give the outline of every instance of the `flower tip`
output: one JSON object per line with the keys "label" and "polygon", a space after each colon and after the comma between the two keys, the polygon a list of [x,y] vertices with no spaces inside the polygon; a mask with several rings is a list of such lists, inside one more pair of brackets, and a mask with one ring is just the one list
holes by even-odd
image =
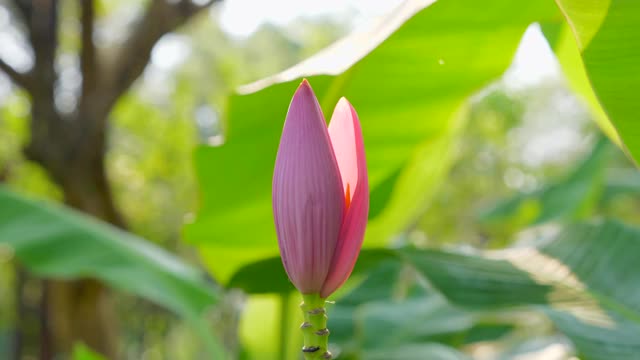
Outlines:
{"label": "flower tip", "polygon": [[343,97],[340,98],[336,106],[336,109],[341,109],[339,108],[348,109],[353,113],[355,113],[355,109],[351,103],[349,102],[347,98],[343,96]]}
{"label": "flower tip", "polygon": [[306,78],[304,78],[298,87],[294,95],[294,98],[302,94],[304,94],[304,96],[313,96],[315,99],[315,95],[311,86],[309,82]]}
{"label": "flower tip", "polygon": [[309,81],[305,78],[304,77],[299,86],[299,90],[301,88],[307,88],[311,89],[311,86]]}

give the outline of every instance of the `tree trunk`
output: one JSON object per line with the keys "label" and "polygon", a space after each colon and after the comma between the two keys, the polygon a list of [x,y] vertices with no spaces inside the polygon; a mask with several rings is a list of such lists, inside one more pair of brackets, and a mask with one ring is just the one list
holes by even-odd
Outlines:
{"label": "tree trunk", "polygon": [[[48,322],[51,331],[54,353],[70,353],[75,342],[81,342],[110,359],[118,359],[117,336],[117,318],[107,287],[92,278],[72,281],[54,280],[47,280],[47,310]],[[56,172],[54,177],[62,188],[66,204],[76,209],[94,216],[119,227],[124,227],[124,223],[114,204],[104,166],[103,138],[99,138],[90,148],[74,153],[75,158],[71,159],[62,173]],[[51,164],[51,170],[65,168],[63,164]]]}
{"label": "tree trunk", "polygon": [[75,343],[80,341],[110,359],[117,359],[117,336],[115,322],[115,315],[108,291],[101,283],[91,279],[69,281],[55,280],[47,280],[46,285],[48,298],[46,311],[49,329],[52,336],[52,345],[55,354],[70,354]]}

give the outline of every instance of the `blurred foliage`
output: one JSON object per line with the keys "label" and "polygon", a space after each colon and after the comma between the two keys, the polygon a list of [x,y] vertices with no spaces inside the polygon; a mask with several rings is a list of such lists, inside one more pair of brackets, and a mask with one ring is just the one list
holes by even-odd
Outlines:
{"label": "blurred foliage", "polygon": [[[514,237],[539,210],[535,204],[525,202],[520,208],[506,209],[507,214],[497,222],[496,227],[483,226],[478,217],[495,206],[497,199],[518,192],[529,194],[538,191],[546,185],[544,180],[566,175],[567,168],[573,165],[589,147],[591,142],[587,135],[593,132],[593,125],[588,123],[588,116],[574,97],[569,94],[560,79],[551,79],[520,89],[510,89],[505,80],[495,83],[472,103],[469,119],[456,149],[459,157],[445,183],[439,189],[438,194],[423,217],[409,235],[411,241],[421,244],[465,243],[480,247],[489,246],[503,246]],[[566,120],[561,124],[554,124],[555,120],[549,114],[564,114]],[[547,140],[551,138],[564,138],[566,143]],[[572,105],[565,108],[567,102]]]}
{"label": "blurred foliage", "polygon": [[[9,258],[13,257],[23,266],[38,275],[69,279],[67,278],[89,277],[101,280],[113,287],[151,300],[182,316],[197,329],[207,328],[203,318],[204,311],[217,302],[220,294],[205,280],[201,272],[182,263],[170,254],[135,236],[61,206],[26,199],[0,187],[0,218],[4,219],[0,226],[0,245]],[[200,332],[206,345],[215,346],[215,339],[205,332]]]}
{"label": "blurred foliage", "polygon": [[[220,296],[218,307],[205,313],[190,307],[211,284],[199,286],[189,270],[176,280],[175,264],[150,271],[145,255],[163,253],[136,237],[131,246],[145,257],[130,258],[129,246],[119,246],[123,236],[50,206],[23,200],[21,193],[59,201],[62,195],[39,167],[23,158],[22,149],[28,139],[29,98],[0,77],[0,179],[12,192],[0,190],[2,219],[21,217],[23,224],[0,224],[0,234],[17,243],[16,249],[0,246],[0,358],[9,350],[16,319],[14,293],[21,286],[32,292],[33,278],[23,284],[15,259],[42,273],[103,277],[132,294],[140,294],[199,321],[199,326],[189,327],[158,306],[123,293],[117,296],[124,359],[199,359],[207,346],[197,339],[212,327],[231,355],[243,359],[294,359],[299,358],[298,301],[276,255],[269,197],[272,164],[286,107],[298,77],[309,76],[328,118],[338,96],[348,95],[362,119],[372,184],[372,210],[367,245],[392,244],[400,249],[364,250],[350,282],[337,294],[338,304],[329,307],[332,346],[340,359],[563,359],[632,360],[638,352],[638,303],[635,278],[640,202],[640,177],[624,152],[637,157],[634,91],[638,77],[638,7],[627,0],[583,3],[571,0],[556,1],[573,27],[567,25],[553,1],[534,2],[442,0],[423,9],[427,2],[410,1],[386,19],[386,26],[361,33],[295,67],[248,88],[260,91],[240,96],[233,93],[237,86],[280,72],[314,54],[348,32],[350,24],[330,18],[300,19],[284,28],[266,24],[246,39],[231,38],[218,27],[219,7],[161,39],[143,76],[112,112],[107,167],[118,205],[136,234],[192,263],[202,261],[213,277],[231,289]],[[558,75],[524,86],[505,73],[524,29],[536,20],[556,54],[566,79]],[[80,83],[74,52],[79,48],[77,2],[62,2],[59,58],[61,106],[73,100]],[[96,45],[107,50],[121,42],[146,1],[99,1],[97,6]],[[103,247],[83,242],[84,260],[68,241],[88,236],[104,240]],[[571,221],[607,217],[621,219],[632,226],[610,221],[576,224],[553,236]],[[73,352],[76,360],[99,358],[80,343]],[[624,151],[605,141],[591,119]],[[37,344],[28,343],[27,355],[36,354]],[[111,267],[124,259],[130,266]],[[2,31],[17,25],[11,19]],[[497,253],[483,250],[507,247]],[[182,242],[184,222],[187,241]]]}
{"label": "blurred foliage", "polygon": [[[364,250],[362,256],[364,261],[377,256],[378,268],[367,268],[365,281],[339,300],[338,305],[330,311],[333,315],[330,322],[335,345],[345,359],[367,359],[397,352],[416,359],[426,355],[418,349],[433,341],[467,350],[473,354],[475,343],[494,341],[505,350],[521,345],[524,339],[505,335],[517,327],[537,331],[537,335],[551,336],[557,330],[565,334],[574,344],[576,353],[583,359],[632,359],[640,350],[640,343],[635,335],[640,329],[640,301],[635,290],[635,277],[626,275],[637,272],[636,256],[640,238],[640,230],[612,221],[577,223],[551,235],[541,235],[529,245],[495,252],[483,252],[426,250],[409,247],[387,252]],[[263,267],[261,276],[240,275],[245,280],[236,283],[248,292],[262,292],[262,282],[276,283],[287,277],[281,269],[268,271]],[[532,310],[544,313],[554,324],[556,329],[534,323],[535,316],[527,313]],[[503,336],[512,342],[500,345]],[[276,265],[279,259],[273,258],[270,263]],[[520,319],[513,315],[520,311]],[[567,356],[574,351],[567,349]]]}

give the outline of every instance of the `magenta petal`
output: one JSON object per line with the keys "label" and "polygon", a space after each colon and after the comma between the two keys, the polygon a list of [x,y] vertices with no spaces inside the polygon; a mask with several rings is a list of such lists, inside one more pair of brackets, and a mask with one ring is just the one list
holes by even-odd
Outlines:
{"label": "magenta petal", "polygon": [[337,243],[345,209],[344,198],[339,170],[331,144],[325,121],[317,100],[308,82],[304,80],[295,93],[288,110],[278,151],[273,178],[273,210],[280,251],[284,266],[290,279],[299,291],[306,294],[319,292],[328,273]]}
{"label": "magenta petal", "polygon": [[345,98],[341,98],[334,111],[329,127],[329,133],[342,177],[345,192],[348,184],[352,195],[349,207],[346,211],[330,271],[320,293],[321,297],[326,298],[344,283],[351,274],[362,245],[369,209],[369,188],[363,139],[361,127],[355,110]]}

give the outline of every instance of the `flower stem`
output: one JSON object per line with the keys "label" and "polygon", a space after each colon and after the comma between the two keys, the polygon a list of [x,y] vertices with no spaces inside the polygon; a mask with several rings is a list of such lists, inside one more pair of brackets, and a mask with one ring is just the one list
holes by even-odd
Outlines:
{"label": "flower stem", "polygon": [[280,354],[279,359],[284,360],[288,358],[287,353],[287,343],[289,339],[289,334],[290,318],[289,313],[292,294],[288,292],[281,295],[281,301],[280,324],[279,352]]}
{"label": "flower stem", "polygon": [[301,326],[304,336],[304,345],[302,350],[306,360],[323,359],[321,360],[332,359],[332,356],[328,349],[328,343],[329,331],[327,328],[327,319],[325,306],[325,299],[321,298],[318,294],[303,294],[303,303],[300,305],[304,316],[304,322]]}

